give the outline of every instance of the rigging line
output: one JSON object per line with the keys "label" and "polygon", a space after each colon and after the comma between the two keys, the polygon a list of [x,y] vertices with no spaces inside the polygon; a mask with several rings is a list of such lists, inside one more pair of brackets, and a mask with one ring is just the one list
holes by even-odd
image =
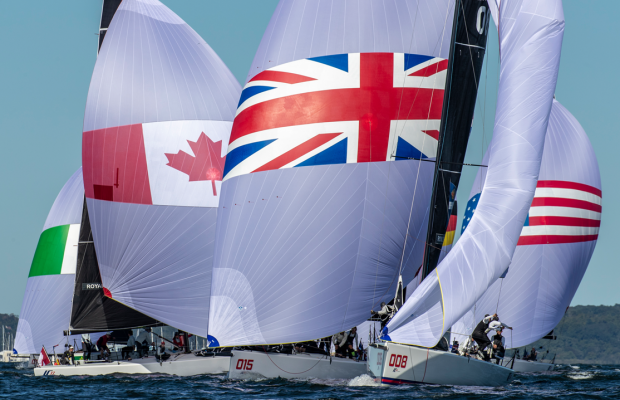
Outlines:
{"label": "rigging line", "polygon": [[498,299],[496,307],[495,313],[497,313],[501,296],[501,292],[504,278],[503,280],[503,277],[500,283],[500,287],[498,295]]}
{"label": "rigging line", "polygon": [[[419,179],[420,168],[422,164],[418,163],[414,188],[414,192],[412,197],[412,201],[410,211],[403,247],[399,268],[399,276],[403,275],[402,274],[402,269],[406,247],[407,240],[407,236],[409,236],[409,231],[413,209],[415,202],[416,193]],[[429,120],[432,103],[435,93],[435,84],[437,80],[437,74],[435,74],[433,88],[431,92],[430,102],[426,122],[426,127],[428,127]],[[447,11],[446,16],[444,22],[444,26],[442,36],[445,35],[445,28],[448,15]],[[423,149],[426,139],[426,134],[423,138],[422,147]],[[413,107],[413,103],[411,107],[410,107],[408,115],[410,114]],[[442,45],[443,45],[443,40],[441,41]],[[441,46],[440,49],[441,52]],[[444,88],[445,91],[445,85]],[[404,131],[404,125],[403,128]]]}
{"label": "rigging line", "polygon": [[[486,106],[488,83],[488,71],[489,55],[489,51],[486,51],[485,79],[485,86],[484,95],[482,124],[482,132],[483,134],[481,144],[481,154],[480,163],[482,163],[484,156],[485,135],[486,111]],[[480,191],[482,191],[482,185],[480,182]]]}
{"label": "rigging line", "polygon": [[475,75],[475,67],[473,62],[473,58],[471,49],[472,49],[470,40],[469,35],[467,21],[465,15],[463,6],[462,1],[459,1],[460,6],[463,17],[465,30],[468,46],[470,58],[472,69],[474,73],[473,75],[475,86],[476,84],[476,93],[478,89],[478,84],[477,79]]}

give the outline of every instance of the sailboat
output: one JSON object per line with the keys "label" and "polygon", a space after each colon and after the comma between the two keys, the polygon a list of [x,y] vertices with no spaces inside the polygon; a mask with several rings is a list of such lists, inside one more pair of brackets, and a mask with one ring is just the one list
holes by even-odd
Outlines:
{"label": "sailboat", "polygon": [[[70,325],[67,334],[165,324],[197,336],[207,337],[211,272],[216,215],[220,194],[225,155],[235,110],[241,89],[233,76],[215,52],[180,18],[158,0],[104,0],[99,39],[100,50],[94,70],[87,99],[82,142],[85,202],[80,240],[80,253]],[[86,363],[78,365],[37,368],[34,374],[91,375],[114,373],[162,373],[185,375],[227,372],[230,354],[212,352],[201,358],[194,354],[177,353],[164,362],[149,358],[109,363]]]}
{"label": "sailboat", "polygon": [[[210,312],[210,334],[220,346],[257,346],[308,341],[345,331],[366,321],[382,302],[389,302],[403,282],[410,282],[423,262],[434,188],[441,195],[450,182],[435,182],[436,158],[456,160],[452,170],[460,170],[469,134],[488,30],[488,9],[477,1],[427,1],[375,1],[366,3],[335,1],[330,4],[283,0],[277,6],[253,62],[237,108],[228,149],[218,217]],[[312,377],[351,378],[366,372],[366,363],[325,355],[287,354],[260,351],[234,350],[229,373],[230,378],[255,376],[297,378]],[[435,215],[436,225],[446,227],[441,215]],[[440,129],[446,139],[440,151]]]}
{"label": "sailboat", "polygon": [[39,355],[43,346],[49,353],[66,351],[64,344],[72,344],[75,339],[81,343],[81,335],[65,337],[63,332],[69,324],[71,312],[71,301],[75,279],[78,241],[84,192],[82,178],[82,168],[74,173],[63,187],[54,202],[46,220],[37,245],[29,273],[15,338],[13,353],[28,361],[29,367],[34,367],[36,362],[34,355]]}
{"label": "sailboat", "polygon": [[447,330],[472,308],[476,302],[509,266],[536,190],[549,118],[557,79],[564,25],[564,20],[561,1],[501,1],[501,13],[496,9],[500,40],[500,78],[493,138],[490,147],[486,179],[474,213],[463,235],[439,265],[424,277],[420,284],[384,330],[383,341],[371,346],[369,350],[369,368],[379,383],[388,385],[408,383],[497,386],[510,382],[514,373],[511,369],[485,361],[461,356],[432,348],[444,339]]}
{"label": "sailboat", "polygon": [[[553,331],[565,313],[586,271],[597,242],[602,210],[602,195],[600,175],[596,156],[585,132],[573,115],[554,99],[550,117],[539,178],[534,199],[519,239],[517,247],[506,276],[495,282],[476,303],[474,307],[452,327],[451,342],[456,340],[462,343],[484,315],[497,313],[502,321],[514,329],[505,333],[507,348],[518,349],[531,344],[542,338],[553,338]],[[534,372],[549,371],[553,369],[553,359],[534,361],[515,359],[513,369],[517,372]],[[473,214],[486,174],[481,168],[472,189],[462,230],[466,230],[468,218]],[[505,358],[504,365],[513,361]]]}

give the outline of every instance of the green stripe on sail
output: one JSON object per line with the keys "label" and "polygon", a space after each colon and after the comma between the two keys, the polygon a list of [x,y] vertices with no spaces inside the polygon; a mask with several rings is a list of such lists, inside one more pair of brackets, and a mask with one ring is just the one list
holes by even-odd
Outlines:
{"label": "green stripe on sail", "polygon": [[45,275],[55,275],[61,273],[66,243],[70,225],[63,225],[46,229],[41,235],[38,243],[30,270],[29,277]]}

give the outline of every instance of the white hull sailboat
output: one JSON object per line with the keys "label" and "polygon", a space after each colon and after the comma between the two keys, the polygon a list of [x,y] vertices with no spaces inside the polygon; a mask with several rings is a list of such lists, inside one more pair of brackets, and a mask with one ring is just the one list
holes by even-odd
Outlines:
{"label": "white hull sailboat", "polygon": [[230,353],[204,357],[195,355],[196,354],[179,354],[173,355],[167,360],[160,362],[154,357],[143,358],[130,361],[117,361],[107,362],[103,361],[83,362],[78,362],[74,365],[50,365],[33,369],[36,376],[60,375],[69,376],[77,376],[81,375],[88,376],[115,374],[164,374],[182,376],[190,376],[208,374],[222,374],[227,372],[230,364]]}
{"label": "white hull sailboat", "polygon": [[466,386],[500,386],[508,384],[513,379],[514,371],[509,368],[489,362],[461,356],[449,352],[393,343],[370,345],[368,359],[368,369],[377,382],[383,385],[396,385],[417,383]]}
{"label": "white hull sailboat", "polygon": [[325,355],[304,353],[292,354],[272,353],[256,351],[234,351],[230,359],[230,367],[228,377],[232,379],[287,378],[285,379],[299,378],[304,379],[308,378],[329,379],[351,379],[367,373],[367,362],[335,357]]}

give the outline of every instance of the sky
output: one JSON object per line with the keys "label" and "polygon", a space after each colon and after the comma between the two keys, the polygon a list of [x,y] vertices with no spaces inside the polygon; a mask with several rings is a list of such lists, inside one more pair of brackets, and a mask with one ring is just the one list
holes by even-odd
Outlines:
{"label": "sky", "polygon": [[[66,181],[81,164],[81,143],[83,115],[91,74],[96,60],[97,34],[102,0],[65,0],[61,3],[42,0],[24,2],[0,0],[0,140],[2,152],[0,158],[1,183],[0,200],[0,272],[3,284],[0,294],[0,313],[19,313],[30,265],[45,219],[56,196]],[[564,0],[566,24],[556,97],[580,122],[589,136],[598,158],[603,182],[603,217],[597,248],[572,305],[612,305],[620,302],[620,292],[616,289],[620,276],[612,226],[619,225],[620,215],[614,212],[613,199],[620,194],[615,178],[620,138],[616,124],[619,107],[620,78],[617,72],[620,55],[611,49],[617,48],[616,16],[620,14],[620,2],[616,0],[583,1]],[[219,55],[242,85],[255,53],[278,0],[163,0],[163,2],[195,29]],[[484,66],[466,162],[479,163],[492,135],[498,76],[497,34],[493,27],[490,33],[488,59]],[[477,170],[466,166],[457,198],[460,204],[465,204]]]}

